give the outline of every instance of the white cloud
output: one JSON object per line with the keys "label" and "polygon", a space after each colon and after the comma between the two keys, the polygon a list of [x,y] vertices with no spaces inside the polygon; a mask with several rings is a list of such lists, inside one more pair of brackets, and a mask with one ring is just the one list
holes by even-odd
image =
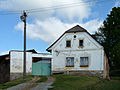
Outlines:
{"label": "white cloud", "polygon": [[[1,1],[0,9],[3,10],[24,10],[31,9],[40,8],[38,9],[39,11],[41,7],[43,11],[46,10],[47,10],[47,12],[43,12],[41,11],[38,13],[34,13],[30,14],[32,13],[28,14],[32,16],[35,18],[44,20],[45,19],[52,16],[52,18],[55,14],[56,16],[56,17],[60,18],[64,18],[67,21],[74,21],[75,17],[76,19],[77,17],[78,21],[82,21],[82,19],[87,18],[89,18],[87,17],[91,14],[91,10],[90,5],[89,7],[87,2],[86,4],[84,0],[64,0],[64,3],[62,0],[61,2],[57,0],[49,0],[51,1],[47,0],[3,0],[5,1]],[[66,8],[58,9],[54,8],[53,7],[55,6],[60,6],[57,8],[66,7],[68,8]],[[46,7],[52,7],[52,8],[44,8]]]}
{"label": "white cloud", "polygon": [[[36,20],[37,21],[33,24],[27,24],[27,36],[31,39],[40,39],[45,41],[49,43],[52,42],[54,41],[52,40],[54,40],[60,36],[63,32],[71,26],[70,24],[67,24],[60,21],[59,19],[55,18],[48,18],[48,19],[44,21]],[[22,30],[23,32],[23,22],[22,24],[21,22],[16,25],[18,26],[15,26],[15,29],[18,30]]]}
{"label": "white cloud", "polygon": [[94,19],[94,20],[89,21],[83,24],[80,24],[85,28],[89,31],[89,32],[93,34],[94,33],[96,32],[94,31],[97,31],[99,27],[103,24],[103,21],[99,21],[98,19]]}
{"label": "white cloud", "polygon": [[[46,42],[50,43],[54,41],[56,39],[66,30],[78,24],[87,29],[89,32],[94,33],[100,25],[101,23],[102,22],[96,19],[89,21],[85,23],[82,23],[82,20],[85,19],[86,19],[92,14],[91,9],[92,6],[88,5],[89,4],[84,1],[86,0],[66,0],[62,1],[58,0],[5,0],[0,3],[2,3],[0,7],[1,10],[21,10],[32,9],[37,8],[42,8],[43,11],[45,10],[49,10],[47,12],[42,12],[42,11],[38,13],[30,13],[29,12],[28,17],[32,16],[34,21],[34,23],[27,23],[27,36],[31,39],[40,39],[45,41]],[[15,27],[16,30],[22,30],[23,32],[23,23],[21,22],[19,22]],[[47,7],[53,7],[56,6],[61,6],[57,8],[66,7],[68,8],[57,9],[55,8],[44,8]],[[41,9],[37,9],[39,10]]]}
{"label": "white cloud", "polygon": [[[49,43],[53,42],[55,40],[63,33],[70,28],[78,24],[87,29],[90,33],[94,33],[97,29],[102,23],[102,22],[96,19],[94,20],[88,21],[88,22],[83,24],[75,23],[70,24],[62,22],[58,19],[56,18],[48,18],[47,20],[43,21],[38,20],[33,24],[27,24],[27,36],[32,39],[40,39],[45,41]],[[17,30],[22,30],[23,32],[23,23],[20,22],[20,24],[19,22],[15,28]]]}
{"label": "white cloud", "polygon": [[120,5],[120,1],[116,1],[114,7],[119,7]]}

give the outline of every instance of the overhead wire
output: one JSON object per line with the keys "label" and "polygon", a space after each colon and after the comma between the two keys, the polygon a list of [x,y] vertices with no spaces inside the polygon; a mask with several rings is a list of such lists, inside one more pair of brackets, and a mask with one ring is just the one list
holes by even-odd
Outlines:
{"label": "overhead wire", "polygon": [[[86,6],[94,3],[99,4],[104,2],[108,2],[110,0],[101,0],[97,1],[99,0],[96,0],[92,1],[82,2],[78,2],[67,4],[69,3],[58,5],[59,6],[55,6],[40,8],[28,9],[24,10],[28,13],[34,13],[39,12],[43,12],[55,9],[58,9],[67,8],[72,7],[70,8],[75,7],[86,5]],[[1,12],[0,15],[4,15],[17,14],[21,14],[23,10],[15,10],[13,11]]]}

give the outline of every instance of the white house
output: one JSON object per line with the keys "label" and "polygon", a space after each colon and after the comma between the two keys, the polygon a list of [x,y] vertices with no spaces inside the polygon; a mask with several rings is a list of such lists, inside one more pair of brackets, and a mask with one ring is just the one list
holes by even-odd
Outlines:
{"label": "white house", "polygon": [[[105,78],[109,77],[109,69],[108,60],[106,54],[104,50],[104,47],[97,42],[88,31],[78,25],[76,25],[76,26],[70,29],[65,32],[48,48],[47,47],[47,51],[51,52],[53,54],[43,53],[38,53],[34,50],[27,50],[26,57],[26,70],[27,74],[40,75],[50,75],[51,71],[52,71],[53,75],[55,73],[63,73],[70,74],[74,73],[81,74],[85,74],[97,76]],[[23,74],[23,51],[17,51],[13,50],[8,53],[10,54],[0,56],[0,83],[15,79],[22,76]],[[44,63],[48,63],[49,64],[44,64]],[[3,69],[6,68],[5,70]]]}
{"label": "white house", "polygon": [[108,76],[109,67],[108,62],[108,60],[104,50],[104,47],[97,42],[90,34],[89,32],[80,26],[78,25],[76,25],[76,26],[68,30],[61,35],[61,36],[46,50],[52,53],[52,73],[66,73],[70,74],[73,73],[77,73],[93,75],[105,78]]}

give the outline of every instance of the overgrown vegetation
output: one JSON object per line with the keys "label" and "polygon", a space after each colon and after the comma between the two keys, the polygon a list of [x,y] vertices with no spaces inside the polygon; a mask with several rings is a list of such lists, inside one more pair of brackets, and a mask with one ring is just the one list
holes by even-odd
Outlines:
{"label": "overgrown vegetation", "polygon": [[36,83],[39,83],[47,81],[47,77],[45,76],[40,76],[40,78],[37,82],[36,80]]}
{"label": "overgrown vegetation", "polygon": [[96,35],[95,33],[97,39],[105,48],[106,52],[108,56],[109,62],[109,64],[111,68],[110,68],[111,70],[120,69],[120,7],[114,7],[110,13],[109,15],[108,13],[106,20],[104,20],[103,24],[99,29],[97,33],[96,31]]}
{"label": "overgrown vegetation", "polygon": [[32,75],[28,75],[25,80],[22,78],[17,79],[9,82],[3,83],[5,84],[0,84],[0,89],[5,89],[16,85],[22,83],[32,80],[33,76]]}
{"label": "overgrown vegetation", "polygon": [[120,81],[108,81],[101,79],[97,77],[86,76],[72,75],[55,75],[54,78],[55,76],[56,80],[53,85],[55,87],[51,89],[48,90],[120,90]]}
{"label": "overgrown vegetation", "polygon": [[110,72],[110,76],[120,76],[120,69],[116,70],[111,70]]}

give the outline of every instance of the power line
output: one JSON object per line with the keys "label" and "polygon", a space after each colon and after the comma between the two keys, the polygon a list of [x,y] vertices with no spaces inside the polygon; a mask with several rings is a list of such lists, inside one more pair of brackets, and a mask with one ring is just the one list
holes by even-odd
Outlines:
{"label": "power line", "polygon": [[[89,2],[84,3],[86,2],[82,3],[84,2],[76,2],[72,3],[68,3],[70,4],[66,3],[60,5],[49,7],[44,7],[47,8],[55,8],[56,7],[69,5],[76,4],[85,4]],[[42,8],[36,8],[32,9],[27,10],[29,11],[39,9],[44,9]]]}
{"label": "power line", "polygon": [[[82,7],[84,5],[89,6],[90,4],[91,3],[91,4],[94,3],[95,3],[95,2],[91,1],[93,2],[82,3],[77,3],[65,4],[63,5],[50,7],[42,8],[31,9],[27,10],[29,14],[30,13],[31,13],[35,12],[33,13],[38,12],[43,12],[51,10],[56,9],[68,8],[71,7],[69,8],[73,7],[77,7],[81,5]],[[97,3],[101,4],[98,2],[106,2],[103,0],[101,1],[96,1],[96,4]],[[108,1],[110,0],[106,0]]]}
{"label": "power line", "polygon": [[[69,4],[64,4],[57,6],[47,7],[43,8],[39,8],[24,10],[28,13],[34,13],[39,12],[43,12],[55,9],[70,8],[69,7],[73,8],[71,7],[76,7],[86,5],[86,6],[94,3],[99,4],[104,3],[102,2],[107,2],[110,0],[105,0],[107,1],[103,0],[99,1],[95,0],[94,1],[82,2],[77,2]],[[4,15],[17,14],[21,14],[23,10],[14,10],[16,11],[11,11],[0,13],[0,15]]]}

